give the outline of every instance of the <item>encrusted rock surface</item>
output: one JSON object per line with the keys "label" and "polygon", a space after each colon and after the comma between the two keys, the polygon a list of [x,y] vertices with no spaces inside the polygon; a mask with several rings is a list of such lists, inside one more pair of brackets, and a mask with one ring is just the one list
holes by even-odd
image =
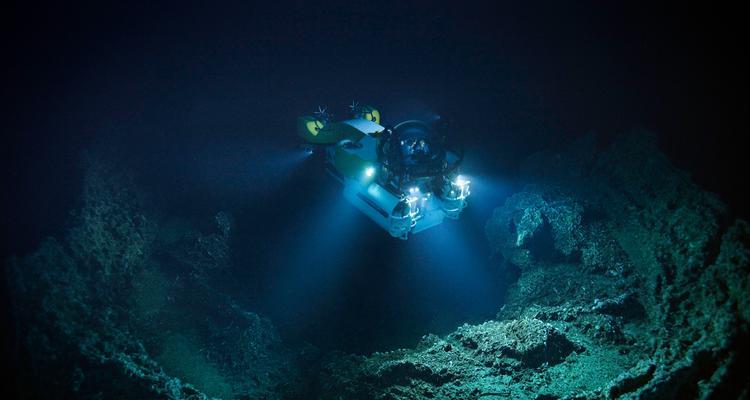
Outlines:
{"label": "encrusted rock surface", "polygon": [[529,191],[513,194],[507,199],[504,206],[496,209],[492,219],[502,222],[487,225],[487,234],[494,239],[490,241],[497,251],[501,252],[505,259],[523,269],[532,267],[540,261],[534,258],[533,249],[529,245],[532,239],[545,227],[549,227],[553,238],[552,245],[563,255],[568,256],[577,250],[582,239],[581,222],[582,207],[572,199],[558,198],[553,201],[539,193]]}
{"label": "encrusted rock surface", "polygon": [[186,227],[160,226],[159,219],[147,211],[131,179],[105,163],[92,160],[87,171],[82,209],[77,213],[75,223],[64,240],[49,238],[31,255],[9,261],[6,271],[13,302],[17,336],[20,340],[17,357],[29,364],[28,386],[23,388],[29,398],[154,398],[185,399],[284,398],[297,389],[296,355],[284,346],[270,321],[251,312],[244,311],[229,298],[212,288],[212,274],[226,268],[230,260],[228,241],[231,230],[231,217],[223,212],[216,215],[217,231],[205,234]]}

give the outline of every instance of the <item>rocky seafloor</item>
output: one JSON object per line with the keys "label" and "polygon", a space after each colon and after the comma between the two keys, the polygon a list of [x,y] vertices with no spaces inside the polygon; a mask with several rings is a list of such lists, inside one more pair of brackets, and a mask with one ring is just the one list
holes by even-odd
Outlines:
{"label": "rocky seafloor", "polygon": [[50,398],[289,399],[589,399],[612,398],[665,399],[750,397],[750,353],[748,349],[750,312],[750,227],[746,221],[734,219],[719,199],[694,185],[687,174],[675,168],[657,148],[654,135],[635,132],[600,148],[589,135],[558,152],[542,152],[529,157],[520,170],[525,187],[497,207],[485,228],[501,279],[512,280],[506,302],[494,319],[475,325],[463,325],[443,337],[427,333],[415,347],[365,355],[322,353],[310,348],[294,348],[283,343],[270,320],[242,308],[215,287],[219,277],[231,269],[232,216],[218,212],[214,230],[202,233],[186,223],[148,210],[129,176],[103,163],[90,161],[81,208],[65,238],[48,238],[33,255],[8,260],[6,272],[15,314],[16,351],[23,382],[33,383],[34,397]]}

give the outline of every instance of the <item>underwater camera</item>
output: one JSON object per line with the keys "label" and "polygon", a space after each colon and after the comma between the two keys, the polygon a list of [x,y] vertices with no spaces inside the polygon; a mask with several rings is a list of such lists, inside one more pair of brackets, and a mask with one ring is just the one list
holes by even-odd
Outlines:
{"label": "underwater camera", "polygon": [[444,136],[440,136],[432,126],[420,120],[408,120],[388,128],[382,125],[380,112],[375,108],[354,103],[350,106],[351,118],[340,121],[333,121],[332,115],[322,108],[310,116],[303,116],[298,119],[298,131],[308,152],[323,152],[327,171],[344,185],[344,197],[357,208],[393,236],[405,240],[410,233],[416,233],[440,224],[447,218],[456,220],[467,204],[467,198],[470,193],[470,181],[458,173],[464,153],[450,148]]}

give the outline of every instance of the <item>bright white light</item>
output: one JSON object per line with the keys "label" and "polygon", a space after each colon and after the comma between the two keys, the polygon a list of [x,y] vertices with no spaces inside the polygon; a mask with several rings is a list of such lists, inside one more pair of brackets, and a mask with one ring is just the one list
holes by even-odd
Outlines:
{"label": "bright white light", "polygon": [[374,176],[375,172],[375,168],[371,166],[370,166],[365,169],[365,173],[366,177],[370,177]]}
{"label": "bright white light", "polygon": [[415,193],[419,192],[419,188],[417,187],[411,187],[409,190],[410,193]]}
{"label": "bright white light", "polygon": [[462,200],[469,196],[470,193],[469,189],[470,181],[464,177],[459,174],[454,180],[451,187],[450,196]]}

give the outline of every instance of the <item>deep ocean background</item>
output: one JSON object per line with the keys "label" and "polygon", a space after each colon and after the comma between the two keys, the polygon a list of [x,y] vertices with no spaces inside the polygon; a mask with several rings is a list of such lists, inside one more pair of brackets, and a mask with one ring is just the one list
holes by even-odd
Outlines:
{"label": "deep ocean background", "polygon": [[[104,154],[131,168],[156,209],[169,210],[169,217],[209,225],[217,209],[231,213],[235,219],[234,268],[225,290],[276,324],[286,341],[311,343],[323,349],[363,353],[411,345],[426,332],[446,332],[465,322],[476,322],[493,316],[503,301],[503,280],[493,279],[483,225],[492,211],[514,188],[518,162],[533,151],[560,146],[593,131],[604,142],[624,130],[645,129],[657,132],[662,150],[707,190],[717,192],[737,216],[747,216],[742,122],[747,114],[741,19],[736,10],[706,10],[687,6],[615,5],[596,2],[513,4],[370,3],[357,1],[315,5],[305,2],[216,5],[177,3],[143,4],[15,5],[2,15],[4,114],[2,257],[29,253],[45,236],[61,234],[80,198],[83,152]],[[295,160],[295,118],[323,105],[342,110],[353,99],[380,107],[386,124],[413,117],[441,118],[467,150],[466,173],[476,178],[472,205],[463,218],[402,242],[390,238],[343,201],[338,185],[313,164]]]}

